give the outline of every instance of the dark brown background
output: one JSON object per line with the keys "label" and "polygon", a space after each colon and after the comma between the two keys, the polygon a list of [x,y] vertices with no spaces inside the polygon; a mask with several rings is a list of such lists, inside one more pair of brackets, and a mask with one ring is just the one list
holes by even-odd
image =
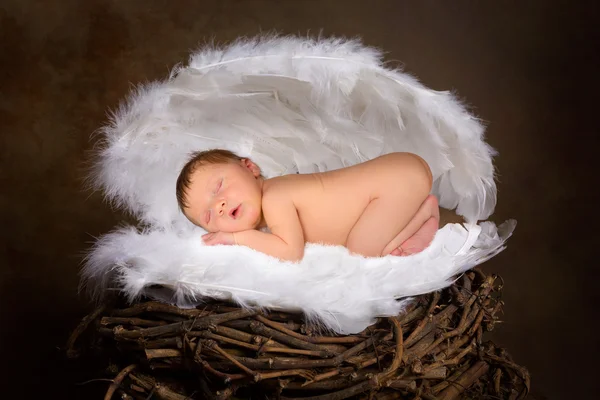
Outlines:
{"label": "dark brown background", "polygon": [[599,240],[595,228],[597,175],[590,168],[598,160],[597,124],[598,105],[593,96],[600,91],[594,75],[599,67],[594,25],[598,20],[598,6],[544,1],[463,1],[455,2],[353,1],[137,1],[79,0],[47,1],[3,0],[0,9],[1,50],[0,55],[0,207],[1,211],[0,279],[2,391],[19,390],[21,397],[101,398],[94,390],[107,388],[103,381],[75,387],[74,383],[91,377],[82,367],[63,362],[58,348],[64,345],[69,331],[88,309],[88,302],[76,292],[81,258],[95,237],[108,231],[123,218],[104,205],[100,195],[83,192],[81,184],[91,133],[105,122],[107,109],[114,108],[134,84],[165,77],[175,63],[186,60],[188,52],[212,36],[221,42],[274,29],[289,33],[361,36],[367,44],[387,50],[387,59],[398,61],[430,87],[440,90],[454,89],[488,125],[487,141],[498,149],[499,201],[494,221],[516,218],[520,224],[506,251],[485,265],[486,271],[499,273],[505,278],[505,322],[492,337],[531,370],[534,389],[551,399],[590,398],[600,388],[594,374],[596,338],[597,265],[590,256]]}

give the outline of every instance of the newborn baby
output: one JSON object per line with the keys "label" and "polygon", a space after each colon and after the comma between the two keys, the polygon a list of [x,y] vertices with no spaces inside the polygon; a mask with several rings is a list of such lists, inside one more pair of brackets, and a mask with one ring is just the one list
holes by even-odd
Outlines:
{"label": "newborn baby", "polygon": [[[191,222],[210,232],[202,237],[206,245],[243,245],[283,260],[298,261],[302,259],[306,242],[345,246],[353,253],[369,257],[392,255],[404,256],[420,252],[430,244],[439,226],[439,209],[437,199],[429,194],[432,186],[432,176],[428,164],[418,156],[410,153],[391,153],[357,165],[322,173],[286,175],[264,180],[258,166],[249,159],[240,157],[226,150],[210,150],[194,154],[181,171],[177,181],[176,196],[181,210]],[[258,230],[268,226],[270,233]]]}

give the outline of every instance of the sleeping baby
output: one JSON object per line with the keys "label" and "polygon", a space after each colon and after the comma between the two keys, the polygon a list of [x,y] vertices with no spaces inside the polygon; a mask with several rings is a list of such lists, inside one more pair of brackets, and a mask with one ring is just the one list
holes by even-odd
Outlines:
{"label": "sleeping baby", "polygon": [[391,153],[354,166],[321,173],[287,175],[264,179],[258,166],[249,159],[239,157],[230,151],[217,149],[195,153],[182,170],[177,180],[176,193],[180,209],[190,221],[210,232],[202,237],[205,245],[243,245],[283,260],[298,261],[302,259],[306,242],[344,246],[353,253],[368,257],[377,257],[389,255],[406,256],[422,251],[430,244],[439,226],[439,209],[437,199],[431,195],[432,175],[428,164],[417,155],[409,153]]}

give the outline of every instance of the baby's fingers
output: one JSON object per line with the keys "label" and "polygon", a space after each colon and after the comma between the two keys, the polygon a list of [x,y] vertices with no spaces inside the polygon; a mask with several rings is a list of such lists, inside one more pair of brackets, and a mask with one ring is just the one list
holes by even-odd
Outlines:
{"label": "baby's fingers", "polygon": [[202,240],[206,245],[210,245],[213,244],[214,233],[209,233],[202,236]]}

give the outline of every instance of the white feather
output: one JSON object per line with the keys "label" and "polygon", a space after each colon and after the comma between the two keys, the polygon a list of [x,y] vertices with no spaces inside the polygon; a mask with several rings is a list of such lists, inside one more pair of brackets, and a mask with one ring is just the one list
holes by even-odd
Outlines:
{"label": "white feather", "polygon": [[[268,37],[240,40],[224,48],[204,48],[193,54],[187,67],[178,67],[167,80],[139,88],[114,114],[111,123],[101,131],[103,140],[90,181],[93,187],[103,190],[108,200],[128,210],[148,228],[142,233],[127,228],[101,238],[91,252],[83,271],[84,282],[101,291],[111,282],[107,275],[111,271],[131,297],[150,292],[149,284],[161,284],[175,289],[177,301],[182,304],[197,296],[226,294],[242,304],[254,303],[266,307],[297,307],[339,331],[349,332],[372,320],[374,315],[390,315],[398,311],[401,304],[392,299],[436,290],[448,284],[451,276],[499,252],[507,235],[497,236],[494,225],[473,225],[493,213],[497,198],[492,161],[494,150],[484,142],[482,125],[449,93],[432,91],[404,72],[384,68],[378,51],[361,45],[358,41],[338,39],[303,40],[296,37]],[[244,248],[202,247],[198,231],[178,210],[175,194],[176,177],[192,151],[222,147],[254,160],[267,178],[284,174],[326,171],[352,165],[393,151],[406,151],[418,154],[428,162],[434,175],[434,192],[443,208],[455,209],[469,221],[469,231],[455,226],[441,231],[444,242],[436,250],[406,258],[366,259],[348,254],[344,250],[309,244],[304,261],[297,265],[286,264]],[[457,240],[461,245],[449,253],[438,249],[456,246]],[[376,292],[384,296],[374,302]]]}

